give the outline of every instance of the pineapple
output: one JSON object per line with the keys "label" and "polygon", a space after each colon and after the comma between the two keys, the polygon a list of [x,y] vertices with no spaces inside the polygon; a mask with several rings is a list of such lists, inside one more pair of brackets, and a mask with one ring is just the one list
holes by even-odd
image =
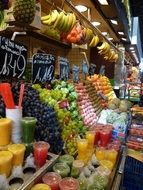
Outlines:
{"label": "pineapple", "polygon": [[15,0],[14,3],[13,11],[13,15],[16,21],[20,22],[18,23],[27,24],[31,24],[34,18],[35,14],[35,0]]}

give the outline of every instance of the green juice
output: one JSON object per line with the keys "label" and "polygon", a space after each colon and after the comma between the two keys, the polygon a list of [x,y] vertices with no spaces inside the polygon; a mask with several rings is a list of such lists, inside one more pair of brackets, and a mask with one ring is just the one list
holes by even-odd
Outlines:
{"label": "green juice", "polygon": [[34,141],[35,126],[36,126],[37,119],[33,117],[24,117],[24,119],[23,117],[21,121],[22,131],[22,139],[23,143],[30,144]]}

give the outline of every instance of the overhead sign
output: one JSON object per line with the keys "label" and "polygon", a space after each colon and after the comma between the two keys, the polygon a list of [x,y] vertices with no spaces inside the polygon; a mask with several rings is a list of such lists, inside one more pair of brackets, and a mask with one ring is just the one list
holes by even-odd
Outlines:
{"label": "overhead sign", "polygon": [[50,54],[46,54],[38,53],[33,56],[32,65],[32,79],[33,83],[40,82],[51,82],[52,78],[53,80],[55,69],[55,64],[56,60],[54,56]]}
{"label": "overhead sign", "polygon": [[0,36],[0,77],[8,77],[21,78],[23,75],[26,68],[27,60],[27,47],[21,44],[15,42],[5,37]]}
{"label": "overhead sign", "polygon": [[60,79],[63,80],[67,81],[69,78],[69,60],[63,57],[60,57],[59,55],[58,59],[59,67],[59,71]]}

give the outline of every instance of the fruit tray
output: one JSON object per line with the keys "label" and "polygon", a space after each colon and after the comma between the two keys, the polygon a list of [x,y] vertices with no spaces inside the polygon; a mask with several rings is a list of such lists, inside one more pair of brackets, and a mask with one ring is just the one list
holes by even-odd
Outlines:
{"label": "fruit tray", "polygon": [[10,177],[9,180],[9,190],[30,190],[32,186],[36,183],[38,183],[38,182],[45,173],[50,170],[57,160],[59,156],[60,155],[51,154],[53,153],[48,153],[47,160],[46,164],[42,167],[41,168],[36,170],[35,168],[23,168],[23,178],[14,178]]}

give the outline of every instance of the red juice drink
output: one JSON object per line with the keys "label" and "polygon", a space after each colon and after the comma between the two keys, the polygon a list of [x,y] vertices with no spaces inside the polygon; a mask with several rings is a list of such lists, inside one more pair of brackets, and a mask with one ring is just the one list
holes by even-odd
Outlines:
{"label": "red juice drink", "polygon": [[70,177],[66,177],[68,178],[63,178],[60,182],[59,187],[60,185],[60,190],[79,190],[79,185],[78,180],[75,179]]}
{"label": "red juice drink", "polygon": [[34,147],[34,158],[35,164],[38,168],[43,166],[46,162],[47,156],[48,154],[48,150],[50,146],[47,142],[41,141],[37,142],[35,142],[34,145],[33,149]]}
{"label": "red juice drink", "polygon": [[101,146],[106,147],[110,141],[111,139],[111,137],[110,130],[104,130],[100,131],[100,139],[101,143],[100,141],[101,145]]}
{"label": "red juice drink", "polygon": [[54,172],[49,172],[43,176],[42,180],[43,182],[51,187],[51,190],[59,190],[59,183],[61,180],[61,176],[58,174]]}

